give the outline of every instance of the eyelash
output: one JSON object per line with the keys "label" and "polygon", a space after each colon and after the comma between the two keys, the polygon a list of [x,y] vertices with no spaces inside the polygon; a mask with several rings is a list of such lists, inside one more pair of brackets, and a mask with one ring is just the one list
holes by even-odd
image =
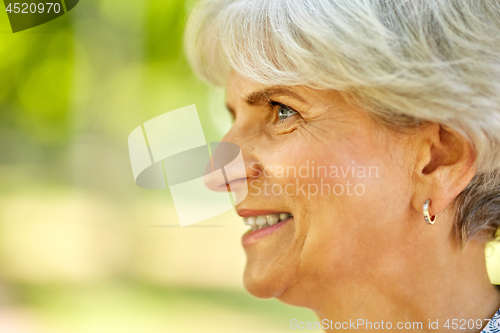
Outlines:
{"label": "eyelash", "polygon": [[[269,105],[274,109],[276,106],[280,106],[284,108],[286,108],[294,112],[296,113],[294,114],[300,114],[300,113],[291,107],[285,104],[279,102],[273,101],[269,101]],[[287,117],[287,118],[279,120],[276,124],[280,124],[286,121],[289,117]]]}

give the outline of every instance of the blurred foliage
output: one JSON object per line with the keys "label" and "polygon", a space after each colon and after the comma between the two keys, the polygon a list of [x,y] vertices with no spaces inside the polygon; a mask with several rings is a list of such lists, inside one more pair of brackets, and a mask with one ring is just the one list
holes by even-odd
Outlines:
{"label": "blurred foliage", "polygon": [[68,127],[68,113],[71,97],[70,93],[73,67],[73,38],[70,26],[66,17],[60,18],[50,23],[49,27],[42,28],[51,30],[35,30],[17,34],[13,34],[6,30],[6,14],[3,10],[0,16],[2,21],[0,39],[0,88],[0,132],[2,136],[0,143],[0,162],[24,162],[31,159],[23,153],[23,147],[30,146],[30,150],[47,149],[60,147],[69,139],[70,131]]}
{"label": "blurred foliage", "polygon": [[[82,133],[98,134],[101,140],[124,144],[123,135],[127,135],[133,126],[170,110],[190,104],[196,104],[201,112],[206,110],[208,88],[193,76],[183,55],[182,46],[182,33],[186,15],[191,3],[175,0],[160,0],[123,2],[114,0],[87,0],[79,4],[77,10],[41,26],[16,34],[9,33],[7,14],[3,11],[0,15],[2,32],[0,36],[0,110],[0,132],[3,138],[0,142],[0,163],[51,163],[55,151],[66,153]],[[221,134],[213,130],[208,114],[199,112],[208,138],[219,139]],[[36,151],[36,158],[22,151]]]}

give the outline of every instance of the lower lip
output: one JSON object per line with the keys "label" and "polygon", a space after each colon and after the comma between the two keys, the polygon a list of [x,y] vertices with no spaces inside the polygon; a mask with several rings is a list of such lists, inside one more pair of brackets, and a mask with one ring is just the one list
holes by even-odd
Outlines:
{"label": "lower lip", "polygon": [[258,230],[252,231],[254,230],[250,230],[244,234],[242,239],[242,243],[244,247],[247,247],[255,243],[260,239],[275,232],[277,230],[284,226],[288,223],[294,218],[292,217],[286,220],[264,228]]}

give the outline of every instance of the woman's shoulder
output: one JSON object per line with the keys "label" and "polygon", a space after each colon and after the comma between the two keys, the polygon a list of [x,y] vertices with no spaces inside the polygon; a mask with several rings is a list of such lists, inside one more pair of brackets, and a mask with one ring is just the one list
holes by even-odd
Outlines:
{"label": "woman's shoulder", "polygon": [[500,308],[493,317],[488,323],[485,328],[480,332],[482,333],[500,333]]}
{"label": "woman's shoulder", "polygon": [[[500,333],[500,308],[491,319],[485,327],[481,332],[482,333]],[[495,286],[499,289],[500,289],[500,285]]]}

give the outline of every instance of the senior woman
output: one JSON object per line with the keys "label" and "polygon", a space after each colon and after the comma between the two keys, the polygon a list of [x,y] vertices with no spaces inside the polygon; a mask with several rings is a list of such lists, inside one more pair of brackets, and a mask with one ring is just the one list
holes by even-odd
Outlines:
{"label": "senior woman", "polygon": [[[423,331],[498,332],[500,290],[490,283],[485,266],[485,243],[496,238],[500,225],[500,5],[496,0],[212,0],[199,2],[189,18],[185,42],[188,57],[194,70],[209,83],[226,88],[228,108],[235,120],[224,140],[240,145],[245,161],[246,173],[226,180],[231,191],[241,198],[248,189],[248,194],[235,208],[251,228],[242,238],[248,259],[243,280],[248,291],[259,298],[275,297],[288,304],[310,308],[316,312],[324,329],[370,331],[383,329]],[[226,190],[226,183],[206,182],[213,190]],[[291,322],[291,328],[303,328],[299,324]]]}

